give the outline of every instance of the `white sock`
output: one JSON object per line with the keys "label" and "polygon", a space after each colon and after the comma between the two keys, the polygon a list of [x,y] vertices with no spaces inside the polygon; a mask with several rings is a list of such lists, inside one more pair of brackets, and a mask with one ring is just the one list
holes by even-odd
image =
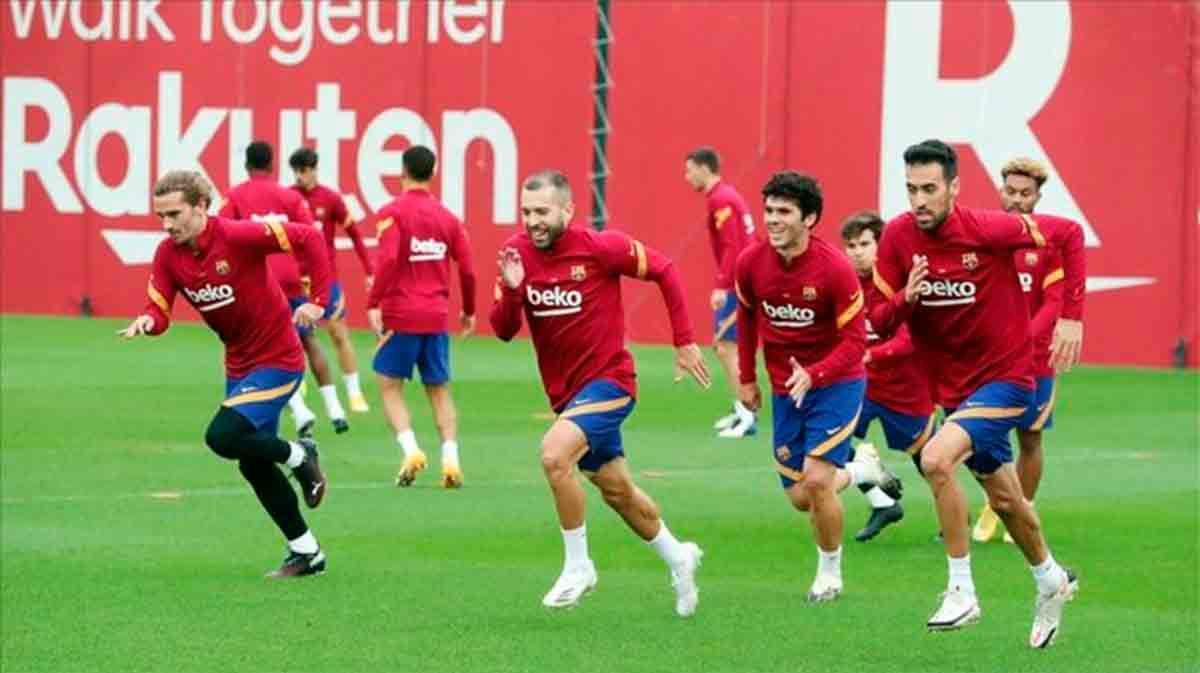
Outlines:
{"label": "white sock", "polygon": [[459,447],[457,441],[453,440],[448,440],[442,443],[441,452],[442,465],[451,464],[457,465],[459,461],[458,451]]}
{"label": "white sock", "polygon": [[829,552],[822,549],[818,546],[818,552],[819,556],[818,563],[818,574],[826,574],[834,577],[841,578],[841,570],[842,548],[840,545],[835,551]]}
{"label": "white sock", "polygon": [[314,554],[319,550],[319,546],[315,537],[310,530],[306,530],[304,534],[293,540],[288,540],[288,546],[293,552],[305,554]]}
{"label": "white sock", "polygon": [[877,486],[875,486],[865,493],[866,498],[873,508],[877,509],[891,507],[897,502],[884,492]]}
{"label": "white sock", "polygon": [[303,396],[297,390],[289,400],[288,405],[292,412],[297,428],[298,428],[315,418],[315,414],[306,406]]}
{"label": "white sock", "polygon": [[735,414],[744,422],[749,423],[755,421],[755,414],[742,404],[741,400],[735,400],[733,406]]}
{"label": "white sock", "polygon": [[948,589],[952,590],[956,588],[970,595],[975,595],[975,588],[970,563],[970,557],[969,554],[961,558],[948,557],[949,572]]}
{"label": "white sock", "polygon": [[589,560],[587,544],[586,523],[575,529],[561,529],[565,552],[565,567],[569,568],[586,564]]}
{"label": "white sock", "polygon": [[360,385],[359,374],[356,372],[352,373],[348,373],[344,375],[344,382],[349,396],[362,396],[363,394]]}
{"label": "white sock", "polygon": [[300,466],[306,457],[306,454],[304,450],[297,442],[289,441],[290,453],[285,463],[290,468],[296,468]]}
{"label": "white sock", "polygon": [[1066,579],[1064,570],[1057,563],[1051,554],[1047,553],[1047,557],[1042,564],[1030,567],[1039,593],[1046,595],[1054,593]]}
{"label": "white sock", "polygon": [[414,432],[410,429],[397,433],[396,440],[400,445],[403,451],[404,456],[406,457],[419,451]]}
{"label": "white sock", "polygon": [[344,419],[346,414],[341,404],[337,394],[337,390],[335,385],[331,384],[330,385],[320,386],[320,392],[323,398],[327,414],[332,419]]}
{"label": "white sock", "polygon": [[669,566],[674,566],[678,564],[682,558],[682,546],[670,531],[664,521],[660,520],[660,532],[651,540],[647,542]]}
{"label": "white sock", "polygon": [[874,485],[875,481],[873,471],[865,465],[856,461],[851,461],[846,463],[844,469],[849,474],[852,485],[857,486],[863,484],[869,484]]}

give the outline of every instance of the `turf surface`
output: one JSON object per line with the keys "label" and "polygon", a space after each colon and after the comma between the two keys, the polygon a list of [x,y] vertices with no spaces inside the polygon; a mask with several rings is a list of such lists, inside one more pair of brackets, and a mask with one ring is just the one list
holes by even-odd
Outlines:
{"label": "turf surface", "polygon": [[[922,628],[944,587],[946,567],[927,490],[903,455],[884,455],[906,482],[907,519],[867,545],[851,540],[868,509],[856,490],[846,491],[845,594],[836,604],[814,607],[802,601],[817,561],[807,521],[787,506],[771,466],[769,421],[752,440],[716,440],[707,427],[726,407],[725,394],[672,384],[669,349],[636,347],[642,389],[638,408],[625,426],[626,447],[639,482],[661,505],[672,529],[706,548],[699,613],[687,622],[674,617],[666,570],[589,488],[589,539],[600,576],[599,589],[572,612],[548,612],[539,601],[561,567],[561,542],[537,456],[547,410],[528,342],[504,344],[487,337],[453,342],[466,488],[455,493],[437,489],[437,443],[427,405],[417,388],[408,391],[420,440],[434,463],[410,490],[390,486],[399,459],[369,380],[370,415],[351,415],[352,432],[335,437],[326,422],[317,431],[332,490],[309,521],[329,555],[329,573],[319,578],[277,583],[261,577],[281,561],[285,547],[233,465],[217,458],[202,445],[202,433],[224,390],[218,340],[202,326],[178,324],[163,338],[123,344],[114,335],[118,321],[4,316],[0,319],[0,471],[2,498],[0,585],[0,668],[4,671],[884,671],[1197,671],[1197,383],[1196,373],[1084,368],[1064,378],[1038,504],[1055,556],[1080,572],[1082,593],[1068,608],[1058,645],[1046,652],[1026,648],[1034,585],[1015,548],[998,543],[973,546],[974,570],[984,612],[982,623],[964,631],[930,635]],[[361,368],[369,373],[370,339],[357,332]],[[982,502],[979,488],[967,482],[973,512]]]}

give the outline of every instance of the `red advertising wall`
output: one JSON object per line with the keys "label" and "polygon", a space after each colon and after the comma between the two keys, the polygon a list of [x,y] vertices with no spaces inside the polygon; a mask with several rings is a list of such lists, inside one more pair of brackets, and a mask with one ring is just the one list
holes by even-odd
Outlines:
{"label": "red advertising wall", "polygon": [[[707,327],[712,264],[703,228],[703,200],[682,179],[683,155],[701,143],[720,149],[726,177],[756,206],[758,189],[773,170],[796,167],[821,179],[827,203],[818,234],[835,239],[841,217],[865,207],[893,215],[905,208],[900,154],[906,144],[938,136],[960,148],[964,204],[994,208],[998,165],[1015,154],[1035,155],[1054,169],[1040,208],[1085,222],[1090,248],[1085,360],[1101,363],[1168,365],[1179,338],[1188,340],[1190,365],[1197,365],[1197,260],[1200,10],[1190,2],[911,3],[643,2],[616,0],[613,13],[609,206],[613,223],[674,256],[684,274],[694,322]],[[481,277],[489,277],[496,247],[520,225],[516,203],[520,176],[547,166],[562,168],[574,182],[583,223],[588,211],[596,16],[593,3],[510,0],[408,0],[305,2],[222,0],[141,4],[127,0],[11,0],[0,7],[0,73],[3,77],[0,224],[0,312],[75,313],[85,297],[100,315],[131,315],[141,307],[156,223],[148,214],[150,185],[164,169],[201,166],[221,191],[242,178],[242,150],[253,137],[270,140],[282,156],[304,143],[321,152],[321,181],[335,186],[367,216],[398,188],[399,151],[415,141],[432,145],[441,160],[437,193],[468,222]],[[630,336],[641,341],[666,341],[668,330],[656,289],[629,284]],[[338,265],[361,310],[362,272],[348,249]],[[479,305],[490,304],[490,283],[482,282]]]}

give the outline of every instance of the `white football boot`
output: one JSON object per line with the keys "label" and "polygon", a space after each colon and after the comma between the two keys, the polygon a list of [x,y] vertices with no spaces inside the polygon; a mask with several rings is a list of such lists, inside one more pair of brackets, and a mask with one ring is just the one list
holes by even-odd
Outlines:
{"label": "white football boot", "polygon": [[699,600],[699,592],[695,579],[695,575],[701,563],[704,552],[695,542],[684,542],[682,545],[685,555],[680,565],[671,569],[670,575],[671,583],[676,595],[675,611],[678,616],[686,618],[692,616],[696,611]]}
{"label": "white football boot", "polygon": [[570,608],[576,606],[586,594],[590,593],[597,586],[598,578],[593,562],[589,559],[586,563],[565,568],[560,575],[550,590],[544,597],[542,602],[544,606],[552,608]]}
{"label": "white football boot", "polygon": [[1050,594],[1044,595],[1039,592],[1035,602],[1035,615],[1029,638],[1029,645],[1033,648],[1046,648],[1053,644],[1060,629],[1063,609],[1066,603],[1073,599],[1078,590],[1078,580],[1071,570],[1064,568],[1065,579],[1057,590]]}
{"label": "white football boot", "polygon": [[979,621],[982,613],[977,597],[958,588],[941,593],[942,602],[938,609],[927,621],[927,628],[931,631],[939,631],[959,629]]}

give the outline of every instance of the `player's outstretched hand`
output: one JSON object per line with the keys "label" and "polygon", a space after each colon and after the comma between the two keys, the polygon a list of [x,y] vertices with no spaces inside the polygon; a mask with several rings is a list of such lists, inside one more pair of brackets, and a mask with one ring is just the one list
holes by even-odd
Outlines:
{"label": "player's outstretched hand", "polygon": [[728,290],[718,288],[713,290],[710,297],[710,303],[711,307],[714,311],[719,310],[725,305],[728,295]]}
{"label": "player's outstretched hand", "polygon": [[510,289],[516,289],[520,286],[524,279],[524,271],[523,264],[519,252],[514,248],[508,247],[499,251],[498,256],[498,266],[502,282]]}
{"label": "player's outstretched hand", "polygon": [[1050,349],[1050,365],[1057,373],[1064,373],[1070,371],[1073,366],[1079,362],[1083,337],[1083,321],[1060,318],[1055,325],[1052,342]]}
{"label": "player's outstretched hand", "polygon": [[460,313],[460,322],[462,329],[460,334],[464,339],[474,333],[476,326],[476,317],[473,315],[468,315]]}
{"label": "player's outstretched hand", "polygon": [[810,374],[796,361],[794,357],[790,357],[789,362],[792,367],[792,373],[785,382],[785,386],[789,389],[789,396],[794,400],[796,408],[800,408],[806,393],[811,388],[812,382]]}
{"label": "player's outstretched hand", "polygon": [[738,399],[746,408],[752,412],[757,412],[760,408],[762,403],[760,390],[756,383],[740,383],[738,391]]}
{"label": "player's outstretched hand", "polygon": [[676,371],[675,382],[681,381],[684,373],[691,375],[705,390],[711,386],[711,378],[701,350],[697,344],[691,343],[677,347],[675,365]]}
{"label": "player's outstretched hand", "polygon": [[150,315],[143,314],[138,316],[124,329],[117,332],[117,334],[125,339],[129,339],[147,334],[154,326],[154,320]]}
{"label": "player's outstretched hand", "polygon": [[913,266],[910,271],[905,288],[905,299],[908,304],[912,304],[916,302],[920,293],[920,284],[925,279],[929,272],[928,260],[926,256],[922,255],[913,255]]}
{"label": "player's outstretched hand", "polygon": [[367,314],[368,323],[373,332],[378,336],[384,334],[384,327],[382,317],[382,312],[379,307],[368,309]]}
{"label": "player's outstretched hand", "polygon": [[293,317],[293,322],[302,327],[314,327],[324,314],[324,308],[314,303],[306,302],[296,308]]}

